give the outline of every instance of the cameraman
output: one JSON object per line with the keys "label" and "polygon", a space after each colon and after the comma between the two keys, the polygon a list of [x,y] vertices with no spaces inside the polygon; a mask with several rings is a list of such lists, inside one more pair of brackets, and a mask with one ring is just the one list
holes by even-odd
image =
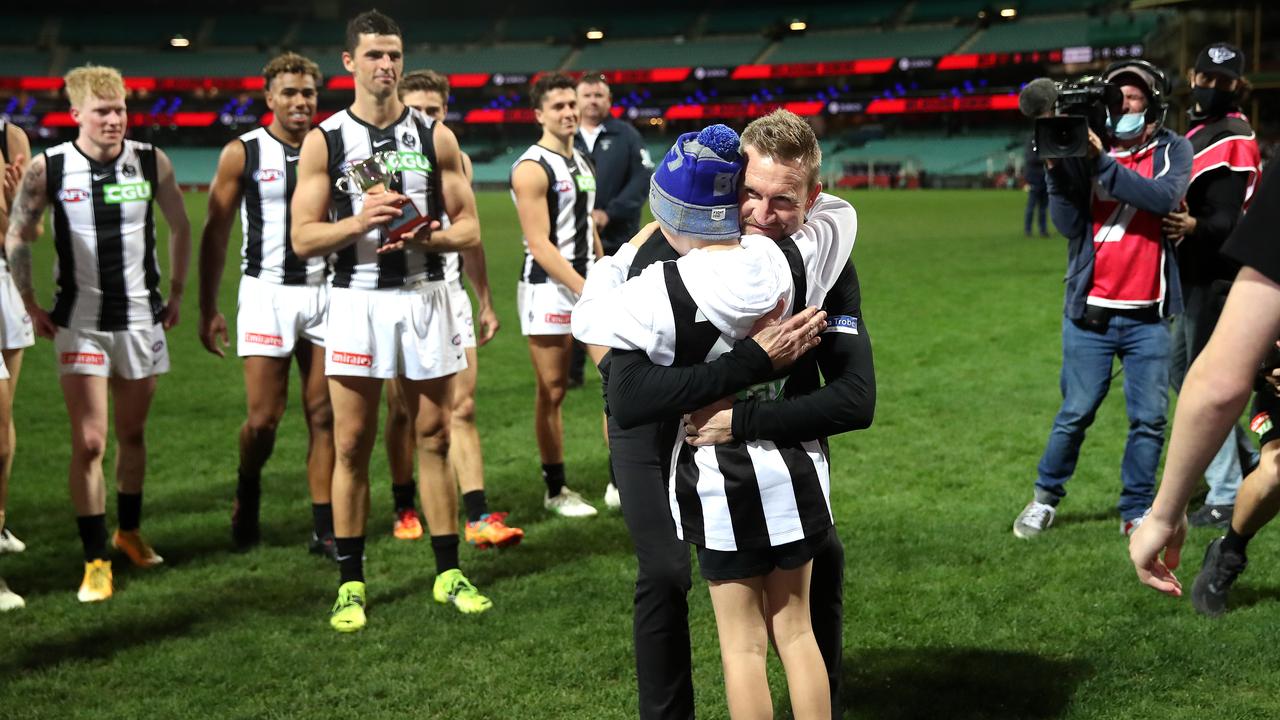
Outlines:
{"label": "cameraman", "polygon": [[1171,245],[1162,235],[1161,219],[1178,208],[1186,190],[1192,166],[1192,148],[1186,139],[1163,127],[1167,82],[1163,72],[1144,60],[1127,60],[1110,65],[1101,79],[1119,87],[1123,94],[1122,115],[1109,118],[1106,131],[1111,149],[1090,129],[1088,156],[1049,162],[1048,183],[1051,216],[1057,229],[1068,239],[1068,265],[1062,333],[1063,357],[1060,385],[1064,398],[1039,465],[1033,498],[1017,517],[1012,530],[1017,538],[1034,538],[1050,527],[1077,461],[1081,444],[1110,386],[1113,359],[1119,356],[1124,372],[1124,391],[1130,426],[1121,472],[1121,532],[1127,535],[1139,524],[1152,499],[1166,422],[1170,334],[1164,319],[1182,310],[1181,288]]}
{"label": "cameraman", "polygon": [[[1193,101],[1189,114],[1191,128],[1187,134],[1194,152],[1192,176],[1183,207],[1163,218],[1163,232],[1176,246],[1185,308],[1174,324],[1171,386],[1179,393],[1189,365],[1204,347],[1218,320],[1239,265],[1219,252],[1251,199],[1259,175],[1259,152],[1250,123],[1238,108],[1244,86],[1244,57],[1239,49],[1226,43],[1214,43],[1202,49],[1189,76]],[[1228,527],[1242,475],[1255,460],[1253,448],[1238,425],[1204,473],[1210,490],[1203,506],[1187,518],[1192,526]]]}

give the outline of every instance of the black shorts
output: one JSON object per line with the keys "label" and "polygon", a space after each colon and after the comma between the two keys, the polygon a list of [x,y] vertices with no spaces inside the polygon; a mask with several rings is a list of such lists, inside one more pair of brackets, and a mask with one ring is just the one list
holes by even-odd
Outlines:
{"label": "black shorts", "polygon": [[1275,395],[1269,386],[1259,387],[1255,393],[1249,428],[1258,435],[1260,447],[1264,447],[1267,443],[1280,438],[1280,398]]}
{"label": "black shorts", "polygon": [[801,567],[823,551],[834,536],[836,530],[832,527],[812,537],[777,546],[752,550],[720,551],[698,547],[697,554],[702,577],[709,581],[720,581],[739,580],[766,575],[775,569],[792,570]]}

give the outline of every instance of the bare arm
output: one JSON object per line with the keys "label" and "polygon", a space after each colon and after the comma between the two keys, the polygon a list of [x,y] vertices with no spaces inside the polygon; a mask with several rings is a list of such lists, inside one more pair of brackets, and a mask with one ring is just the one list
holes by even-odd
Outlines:
{"label": "bare arm", "polygon": [[38,306],[32,281],[32,262],[30,245],[38,239],[40,233],[42,214],[48,203],[46,188],[47,161],[43,155],[32,161],[24,176],[15,198],[6,234],[5,247],[12,278],[37,333],[44,337],[52,337],[56,330],[47,313]]}
{"label": "bare arm", "polygon": [[548,214],[546,196],[548,189],[548,180],[545,172],[536,162],[526,161],[518,164],[513,171],[512,184],[520,226],[534,260],[557,282],[563,285],[576,294],[581,294],[585,280],[561,254],[551,239],[551,219]]}
{"label": "bare arm", "polygon": [[156,201],[170,226],[169,247],[170,281],[170,294],[162,321],[166,330],[178,324],[178,313],[185,290],[191,249],[191,229],[184,202],[171,161],[163,151],[156,149],[158,184],[155,194]]}
{"label": "bare arm", "polygon": [[7,227],[9,211],[13,204],[26,164],[31,152],[29,141],[25,132],[20,128],[12,124],[7,124],[5,130],[5,136],[2,140],[7,144],[9,161],[3,165],[3,191],[0,195],[0,231]]}
{"label": "bare arm", "polygon": [[294,251],[301,259],[325,256],[349,244],[357,237],[375,226],[387,223],[403,213],[395,205],[405,197],[393,191],[366,196],[360,213],[336,222],[328,222],[331,188],[327,166],[327,144],[322,131],[318,128],[312,130],[304,140],[298,161],[297,180],[291,203],[291,238]]}
{"label": "bare arm", "polygon": [[202,234],[198,265],[200,321],[199,336],[207,350],[220,356],[224,354],[218,344],[219,337],[223,346],[227,344],[226,320],[218,310],[219,289],[225,265],[227,246],[235,215],[243,193],[241,178],[245,162],[244,143],[234,139],[223,148],[210,189],[205,225]]}

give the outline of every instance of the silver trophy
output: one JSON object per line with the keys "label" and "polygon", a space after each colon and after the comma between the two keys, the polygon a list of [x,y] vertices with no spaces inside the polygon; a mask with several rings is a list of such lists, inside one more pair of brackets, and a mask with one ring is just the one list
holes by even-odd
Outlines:
{"label": "silver trophy", "polygon": [[[351,164],[345,174],[335,180],[334,185],[339,191],[358,197],[383,193],[388,191],[401,163],[399,154],[395,151],[377,152],[367,159]],[[399,206],[403,214],[387,224],[387,242],[399,241],[413,232],[430,218],[422,213],[413,201],[407,197]]]}

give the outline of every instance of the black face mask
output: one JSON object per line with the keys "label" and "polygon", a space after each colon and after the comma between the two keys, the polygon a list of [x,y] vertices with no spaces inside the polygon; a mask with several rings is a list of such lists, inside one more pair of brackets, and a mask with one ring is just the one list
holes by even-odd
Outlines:
{"label": "black face mask", "polygon": [[1199,108],[1199,115],[1206,117],[1223,116],[1235,106],[1236,94],[1232,91],[1228,91],[1217,88],[1192,87],[1192,96],[1195,103]]}

